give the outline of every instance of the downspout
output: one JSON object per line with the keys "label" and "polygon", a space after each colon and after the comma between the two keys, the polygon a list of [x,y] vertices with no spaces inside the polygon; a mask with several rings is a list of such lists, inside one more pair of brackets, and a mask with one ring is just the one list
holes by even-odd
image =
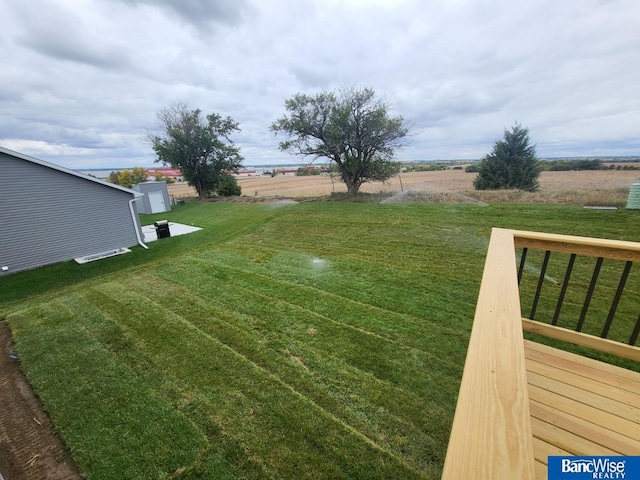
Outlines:
{"label": "downspout", "polygon": [[144,249],[148,249],[148,246],[144,244],[142,239],[140,235],[140,230],[133,204],[136,200],[136,197],[135,197],[129,201],[129,205],[130,211],[134,225],[137,239],[139,245],[143,247]]}

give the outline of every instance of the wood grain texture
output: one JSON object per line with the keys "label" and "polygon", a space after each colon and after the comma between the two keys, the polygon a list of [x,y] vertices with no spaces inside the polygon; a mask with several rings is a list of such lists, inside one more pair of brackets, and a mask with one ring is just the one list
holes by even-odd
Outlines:
{"label": "wood grain texture", "polygon": [[624,358],[628,358],[636,361],[640,361],[640,348],[638,347],[595,336],[532,320],[524,318],[522,320],[524,330],[578,345],[613,354]]}
{"label": "wood grain texture", "polygon": [[640,393],[640,373],[603,362],[598,362],[586,357],[527,340],[524,341],[526,358],[536,360],[549,365],[587,376],[607,385],[617,388],[624,389],[637,394]]}
{"label": "wood grain texture", "polygon": [[533,249],[544,250],[566,253],[574,253],[580,255],[613,259],[627,261],[640,261],[640,243],[633,242],[564,235],[542,233],[538,232],[517,231],[513,230],[515,247],[525,247]]}
{"label": "wood grain texture", "polygon": [[530,341],[525,341],[525,350],[535,459],[541,462],[557,448],[572,455],[640,455],[640,396],[638,392],[640,384],[640,373],[628,370]]}
{"label": "wood grain texture", "polygon": [[533,448],[529,410],[522,327],[513,238],[511,230],[493,229],[481,285],[461,386],[442,478],[456,480],[463,478],[489,479],[506,478],[535,479]]}
{"label": "wood grain texture", "polygon": [[606,446],[620,455],[634,455],[640,452],[640,442],[613,430],[594,424],[588,420],[578,417],[566,412],[562,412],[541,403],[532,400],[530,404],[530,409],[532,417],[556,426],[561,429],[572,432],[584,438],[588,438],[601,445]]}

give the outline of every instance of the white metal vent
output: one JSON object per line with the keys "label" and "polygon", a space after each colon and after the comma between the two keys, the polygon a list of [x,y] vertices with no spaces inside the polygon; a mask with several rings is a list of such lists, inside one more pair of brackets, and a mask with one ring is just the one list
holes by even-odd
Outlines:
{"label": "white metal vent", "polygon": [[130,252],[131,250],[127,248],[120,248],[116,249],[103,252],[99,253],[75,258],[74,259],[77,263],[82,264],[101,259]]}

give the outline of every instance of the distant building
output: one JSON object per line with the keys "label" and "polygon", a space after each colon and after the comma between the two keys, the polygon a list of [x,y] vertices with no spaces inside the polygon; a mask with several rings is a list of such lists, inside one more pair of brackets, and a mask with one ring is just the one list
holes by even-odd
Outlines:
{"label": "distant building", "polygon": [[0,179],[0,276],[76,258],[105,254],[137,245],[144,246],[139,218],[133,202],[141,193],[13,151],[0,147],[0,164],[3,170]]}
{"label": "distant building", "polygon": [[157,175],[177,180],[183,180],[183,175],[180,169],[176,168],[146,168],[145,170],[150,178],[154,180]]}
{"label": "distant building", "polygon": [[237,172],[234,176],[239,177],[246,177],[258,175],[258,171],[254,169],[252,170],[248,170],[244,169],[246,170],[241,170]]}

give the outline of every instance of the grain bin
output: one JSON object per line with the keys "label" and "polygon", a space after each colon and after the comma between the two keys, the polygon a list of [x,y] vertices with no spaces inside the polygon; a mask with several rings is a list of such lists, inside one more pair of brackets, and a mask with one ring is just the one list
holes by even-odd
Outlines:
{"label": "grain bin", "polygon": [[630,190],[626,207],[628,209],[640,209],[640,182],[636,182],[631,185]]}

